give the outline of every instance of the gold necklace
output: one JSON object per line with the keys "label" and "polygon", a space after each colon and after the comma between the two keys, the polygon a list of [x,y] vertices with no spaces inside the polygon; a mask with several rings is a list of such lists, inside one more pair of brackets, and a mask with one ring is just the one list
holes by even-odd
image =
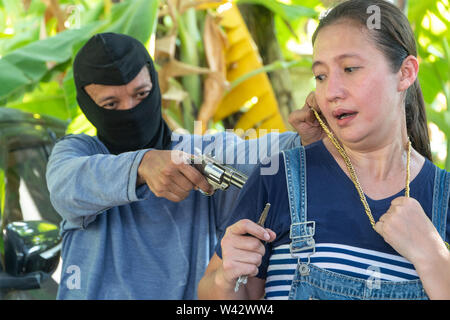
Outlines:
{"label": "gold necklace", "polygon": [[[356,173],[352,164],[349,157],[344,149],[331,131],[330,131],[314,108],[311,108],[320,125],[343,158],[350,175],[350,177],[359,195],[361,201],[364,207],[366,215],[367,215],[372,226],[374,229],[375,221],[372,214],[361,186],[358,180]],[[407,148],[407,165],[406,176],[405,197],[409,197],[410,169],[411,142],[408,139]]]}

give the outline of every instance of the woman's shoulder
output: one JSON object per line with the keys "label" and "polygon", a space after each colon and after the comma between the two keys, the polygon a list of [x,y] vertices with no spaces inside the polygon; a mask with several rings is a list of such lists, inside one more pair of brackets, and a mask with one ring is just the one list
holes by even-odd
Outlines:
{"label": "woman's shoulder", "polygon": [[419,174],[420,175],[425,178],[427,177],[433,179],[433,181],[438,178],[442,180],[442,181],[447,180],[450,182],[450,171],[448,171],[427,158],[425,158],[425,160]]}
{"label": "woman's shoulder", "polygon": [[319,154],[326,152],[327,152],[322,140],[319,140],[315,142],[305,146],[296,146],[292,148],[284,150],[281,151],[278,155],[280,158],[280,160],[284,160],[287,156],[291,156],[297,154],[299,155],[302,154],[306,155]]}

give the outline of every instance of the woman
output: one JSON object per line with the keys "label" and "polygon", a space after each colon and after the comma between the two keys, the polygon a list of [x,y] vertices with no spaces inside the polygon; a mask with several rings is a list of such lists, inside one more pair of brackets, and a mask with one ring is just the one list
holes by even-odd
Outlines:
{"label": "woman", "polygon": [[[382,0],[349,0],[335,7],[321,21],[313,37],[314,52],[312,70],[316,79],[315,108],[310,114],[319,118],[327,135],[323,140],[285,152],[278,157],[283,165],[276,175],[261,177],[256,169],[244,187],[228,228],[199,285],[199,297],[207,299],[258,299],[264,296],[269,299],[450,299],[450,253],[446,246],[450,233],[447,211],[449,202],[448,173],[432,164],[423,101],[417,75],[419,69],[414,37],[407,19],[396,7]],[[380,9],[380,27],[368,27],[368,7],[374,5]],[[255,223],[266,203],[272,204],[264,228]],[[248,276],[248,283],[240,288],[235,283],[240,276]]]}

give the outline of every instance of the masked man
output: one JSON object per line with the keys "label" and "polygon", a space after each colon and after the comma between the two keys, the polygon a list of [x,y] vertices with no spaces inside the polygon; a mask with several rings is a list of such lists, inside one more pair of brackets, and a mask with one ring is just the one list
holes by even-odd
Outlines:
{"label": "masked man", "polygon": [[[193,146],[200,146],[202,150],[214,143],[223,147],[214,149],[216,159],[231,154],[236,168],[249,175],[255,164],[236,164],[238,157],[248,156],[251,150],[279,149],[258,144],[259,139],[245,141],[230,133],[201,136],[173,135],[161,115],[161,95],[153,62],[144,46],[138,41],[126,35],[104,33],[93,36],[81,49],[75,58],[73,68],[79,106],[88,119],[97,128],[97,136],[93,137],[82,134],[66,136],[55,145],[48,164],[47,180],[53,205],[62,217],[61,232],[63,237],[62,254],[63,264],[58,299],[195,299],[197,285],[215,248],[217,235],[222,231],[239,190],[231,186],[227,191],[217,191],[210,198],[197,190],[211,193],[213,189],[199,171],[182,161],[174,161],[174,153],[182,157],[194,153]],[[301,144],[297,133],[274,135],[281,149],[291,148]]]}

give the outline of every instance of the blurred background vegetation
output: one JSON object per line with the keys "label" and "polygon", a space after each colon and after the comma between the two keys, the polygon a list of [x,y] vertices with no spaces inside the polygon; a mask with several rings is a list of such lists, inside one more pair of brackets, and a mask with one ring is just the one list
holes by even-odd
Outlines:
{"label": "blurred background vegetation", "polygon": [[[261,129],[291,130],[286,120],[291,111],[302,106],[307,95],[315,86],[311,70],[311,36],[318,23],[319,16],[336,1],[304,0],[240,0],[236,1],[202,0],[0,0],[0,106],[19,109],[37,114],[51,115],[67,122],[67,132],[95,134],[95,130],[80,112],[76,100],[72,71],[72,60],[78,49],[95,33],[108,31],[128,34],[142,41],[156,61],[163,98],[164,116],[171,129],[201,134],[208,130],[238,129],[247,138],[257,137]],[[436,164],[450,171],[450,143],[446,143],[450,135],[450,45],[450,11],[449,0],[392,0],[408,17],[413,27],[419,48],[420,68],[419,76],[427,108],[433,155]]]}

